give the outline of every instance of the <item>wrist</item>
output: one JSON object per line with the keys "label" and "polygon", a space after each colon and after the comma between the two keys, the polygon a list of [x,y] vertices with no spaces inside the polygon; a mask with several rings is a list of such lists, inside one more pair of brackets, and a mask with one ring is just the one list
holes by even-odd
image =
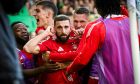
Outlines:
{"label": "wrist", "polygon": [[47,30],[45,30],[43,34],[46,36],[46,37],[50,35],[50,32]]}

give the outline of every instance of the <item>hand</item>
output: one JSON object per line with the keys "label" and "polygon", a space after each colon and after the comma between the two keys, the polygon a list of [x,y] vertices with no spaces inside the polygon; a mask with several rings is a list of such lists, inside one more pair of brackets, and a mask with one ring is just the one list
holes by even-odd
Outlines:
{"label": "hand", "polygon": [[50,54],[50,51],[46,51],[46,52],[42,54],[42,58],[44,62],[45,61],[48,62]]}
{"label": "hand", "polygon": [[77,29],[76,32],[79,34],[77,35],[82,35],[84,31],[84,28],[79,28],[81,29]]}
{"label": "hand", "polygon": [[45,34],[46,32],[49,36],[53,36],[54,34],[54,30],[52,26],[48,26],[45,31]]}
{"label": "hand", "polygon": [[74,34],[75,32],[75,37],[77,38],[81,38],[82,34],[83,36],[84,28],[80,28],[80,29],[73,30]]}
{"label": "hand", "polygon": [[59,64],[60,69],[64,69],[68,66],[67,65],[63,63],[58,63],[57,61],[58,66]]}
{"label": "hand", "polygon": [[58,61],[57,63],[58,65],[59,63],[60,69],[65,69],[71,62],[58,63]]}
{"label": "hand", "polygon": [[78,33],[75,28],[72,28],[73,33],[74,31],[75,36],[79,35],[78,34]]}
{"label": "hand", "polygon": [[52,64],[47,62],[42,66],[44,70],[45,71],[49,72],[53,72],[59,70],[60,70],[60,65],[56,63],[54,64]]}

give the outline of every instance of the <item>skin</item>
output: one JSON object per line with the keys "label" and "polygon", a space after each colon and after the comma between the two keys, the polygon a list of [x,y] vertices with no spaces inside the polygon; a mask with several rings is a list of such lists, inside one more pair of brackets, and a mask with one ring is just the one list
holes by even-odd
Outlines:
{"label": "skin", "polygon": [[[43,6],[41,5],[37,5],[36,8],[36,15],[35,16],[37,20],[37,23],[38,27],[44,27],[46,30],[50,25],[53,29],[54,24],[53,15],[54,14],[52,10],[52,9],[47,8],[43,8]],[[44,32],[44,30],[41,30],[37,33],[40,34]]]}
{"label": "skin", "polygon": [[[38,54],[40,50],[39,46],[37,44],[43,39],[47,37],[47,36],[53,34],[51,33],[49,28],[48,28],[41,34],[40,34],[26,43],[24,47],[24,50],[29,53]],[[59,37],[64,40],[65,40],[65,42],[68,37],[71,31],[70,22],[69,20],[65,20],[63,21],[56,21],[56,23],[54,25],[54,29],[57,36],[58,37]],[[57,64],[62,67],[60,67],[61,69],[66,68],[64,66],[66,65],[61,64]],[[61,40],[59,39],[58,39],[59,41]],[[46,56],[45,59],[46,61]]]}
{"label": "skin", "polygon": [[86,26],[86,25],[89,21],[88,16],[85,14],[78,14],[74,13],[73,18],[74,30],[72,31],[74,31],[77,38],[81,37]]}
{"label": "skin", "polygon": [[39,6],[36,6],[36,15],[37,23],[38,27],[41,27],[45,25],[48,25],[49,18],[48,13],[48,11],[44,10],[42,6],[41,5],[37,5]]}
{"label": "skin", "polygon": [[[39,73],[48,72],[52,72],[57,70],[61,68],[60,67],[61,65],[57,63],[56,64],[52,64],[47,62],[45,64],[39,67],[34,68],[30,69],[22,69],[23,71],[23,75],[26,77],[31,77],[37,75],[41,74]],[[14,30],[14,35],[15,35],[18,47],[18,48],[22,50],[23,46],[29,39],[29,34],[27,30],[27,27],[22,23],[18,23],[13,26]],[[21,41],[18,41],[19,40]]]}
{"label": "skin", "polygon": [[69,36],[71,31],[70,22],[69,20],[65,20],[63,21],[57,21],[55,24],[54,28],[56,32],[56,36],[60,39],[57,40],[64,41],[65,40],[66,42]]}
{"label": "skin", "polygon": [[[70,21],[69,20],[66,20],[62,21],[57,21],[55,24],[54,28],[56,33],[57,39],[58,40],[59,40],[59,42],[63,42],[61,41],[66,42],[68,40],[71,30]],[[71,62],[66,62],[64,63],[57,63],[59,64],[61,69],[63,69],[67,67]],[[49,59],[50,51],[48,51],[43,54],[44,56],[44,58],[43,59],[47,61]],[[59,38],[59,39],[58,39],[58,38]]]}
{"label": "skin", "polygon": [[77,14],[75,13],[73,17],[74,21],[74,25],[75,29],[85,28],[86,25],[89,21],[88,16],[84,14]]}
{"label": "skin", "polygon": [[25,41],[28,41],[29,39],[29,34],[27,30],[27,28],[24,24],[20,23],[17,24],[13,27],[15,27],[14,32],[15,36],[16,36]]}

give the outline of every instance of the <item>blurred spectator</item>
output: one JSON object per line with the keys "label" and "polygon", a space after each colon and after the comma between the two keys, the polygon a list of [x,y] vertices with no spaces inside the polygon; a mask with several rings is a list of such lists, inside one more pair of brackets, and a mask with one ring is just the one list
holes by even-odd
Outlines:
{"label": "blurred spectator", "polygon": [[98,19],[100,16],[98,13],[96,8],[93,8],[93,12],[90,13],[89,17],[90,21],[94,21]]}
{"label": "blurred spectator", "polygon": [[[47,1],[51,1],[57,6],[58,10],[58,14],[66,14],[66,15],[71,13],[72,15],[73,11],[74,10],[80,7],[85,7],[89,9],[91,11],[89,12],[94,12],[93,8],[94,10],[94,0],[45,0]],[[38,2],[41,1],[43,0],[41,0],[34,0]]]}

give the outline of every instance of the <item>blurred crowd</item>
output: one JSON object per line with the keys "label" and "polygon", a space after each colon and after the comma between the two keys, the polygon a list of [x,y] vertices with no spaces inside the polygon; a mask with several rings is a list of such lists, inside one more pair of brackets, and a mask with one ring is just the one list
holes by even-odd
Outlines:
{"label": "blurred crowd", "polygon": [[[73,16],[72,15],[75,9],[82,7],[84,7],[88,9],[89,9],[90,13],[90,16],[89,17],[91,21],[92,21],[98,18],[99,16],[97,11],[95,7],[94,8],[94,4],[93,0],[48,0],[51,1],[57,6],[58,10],[58,14],[64,14],[69,16]],[[29,2],[30,4],[31,5],[32,5],[40,1],[43,1],[41,0],[33,0]]]}
{"label": "blurred crowd", "polygon": [[[94,10],[94,4],[93,0],[50,0],[58,7],[59,13],[60,14],[69,14],[67,15],[72,14],[73,10],[80,7],[85,7],[89,9],[91,13],[95,13],[94,12],[93,8]],[[38,0],[34,1],[33,2],[33,3],[37,1],[41,1],[42,0]]]}

